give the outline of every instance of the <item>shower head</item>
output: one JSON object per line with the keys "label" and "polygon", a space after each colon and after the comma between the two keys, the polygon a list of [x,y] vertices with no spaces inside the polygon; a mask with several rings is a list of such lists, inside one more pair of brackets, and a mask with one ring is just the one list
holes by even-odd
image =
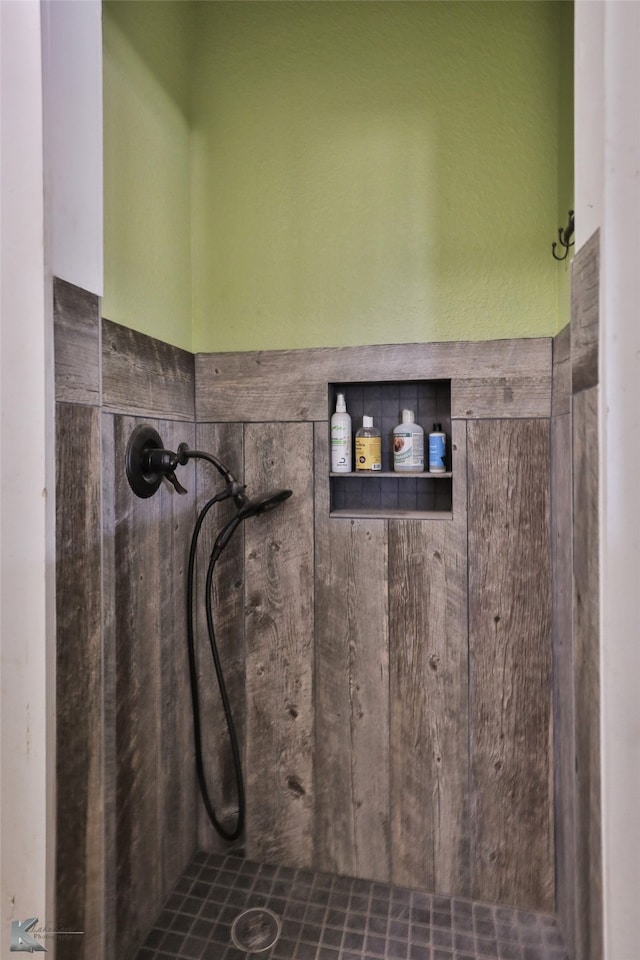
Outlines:
{"label": "shower head", "polygon": [[237,517],[242,520],[259,515],[273,509],[292,495],[292,490],[281,489],[264,493],[253,499],[247,500],[239,506]]}
{"label": "shower head", "polygon": [[211,561],[215,563],[235,531],[242,521],[261,514],[273,509],[292,495],[292,490],[281,489],[264,493],[252,500],[245,499],[244,503],[240,505],[236,514],[230,519],[217,536],[211,556]]}

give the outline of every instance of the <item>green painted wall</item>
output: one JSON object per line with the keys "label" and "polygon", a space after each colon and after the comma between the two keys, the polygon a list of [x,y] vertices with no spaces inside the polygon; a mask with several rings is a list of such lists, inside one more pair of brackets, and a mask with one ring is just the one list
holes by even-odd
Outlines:
{"label": "green painted wall", "polygon": [[569,2],[325,2],[117,2],[105,19],[105,207],[112,212],[105,236],[105,316],[198,351],[286,348],[373,343],[551,335],[567,321],[565,271],[550,255],[571,174],[570,160],[558,141],[567,105],[560,88]]}
{"label": "green painted wall", "polygon": [[103,315],[111,320],[190,350],[192,345],[191,197],[190,172],[191,135],[188,114],[190,80],[191,16],[190,4],[119,0],[103,4],[104,212],[104,282]]}
{"label": "green painted wall", "polygon": [[[558,239],[558,228],[564,228],[568,222],[568,211],[574,209],[574,104],[573,88],[574,68],[574,5],[572,1],[560,3],[559,34],[559,58],[558,73],[559,95],[558,128],[558,219],[556,231],[552,241]],[[557,304],[558,330],[570,321],[570,295],[571,261],[575,248],[572,248],[566,260],[556,265],[558,274],[558,300]],[[564,252],[559,248],[558,255]]]}

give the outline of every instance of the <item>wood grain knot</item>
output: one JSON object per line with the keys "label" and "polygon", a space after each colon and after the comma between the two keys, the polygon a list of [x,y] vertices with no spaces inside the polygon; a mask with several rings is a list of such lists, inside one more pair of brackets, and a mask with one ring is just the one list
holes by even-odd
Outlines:
{"label": "wood grain knot", "polygon": [[439,661],[440,659],[437,654],[432,654],[429,658],[429,666],[434,672],[438,670]]}
{"label": "wood grain knot", "polygon": [[289,777],[287,781],[287,785],[290,791],[296,796],[300,797],[306,795],[306,791],[298,779],[294,777]]}

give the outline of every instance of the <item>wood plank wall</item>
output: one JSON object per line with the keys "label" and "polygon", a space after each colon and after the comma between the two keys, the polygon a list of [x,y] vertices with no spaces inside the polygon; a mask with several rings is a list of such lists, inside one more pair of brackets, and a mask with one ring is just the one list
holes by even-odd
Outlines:
{"label": "wood plank wall", "polygon": [[554,712],[557,904],[558,915],[569,954],[581,960],[601,960],[603,946],[599,707],[599,663],[600,657],[598,539],[598,432],[599,232],[595,233],[576,255],[572,264],[572,321],[554,340],[552,428],[552,521]]}
{"label": "wood plank wall", "polygon": [[329,464],[328,433],[323,424],[315,426],[316,499],[315,504],[316,621],[315,688],[316,737],[315,742],[315,820],[313,860],[319,869],[355,876],[389,876],[391,867],[389,805],[390,776],[389,709],[389,618],[387,601],[388,527],[384,520],[353,519],[337,523],[329,519]]}
{"label": "wood plank wall", "polygon": [[554,718],[555,800],[557,900],[558,915],[562,918],[565,943],[573,957],[575,944],[576,848],[575,821],[575,697],[573,619],[573,505],[571,391],[571,329],[569,325],[554,338],[553,397],[551,428],[551,465],[552,477],[551,528],[553,600],[552,609],[552,635]]}
{"label": "wood plank wall", "polygon": [[[96,300],[57,280],[58,464],[60,779],[66,777],[58,819],[58,919],[83,924],[88,934],[65,958],[108,960],[130,957],[194,846],[222,849],[205,818],[195,785],[184,629],[184,572],[194,517],[217,483],[208,464],[183,468],[188,498],[162,492],[145,502],[133,497],[124,478],[123,459],[129,432],[140,419],[154,424],[170,447],[183,441],[219,455],[254,495],[267,487],[290,487],[295,495],[272,512],[249,520],[235,534],[216,571],[214,605],[217,630],[245,762],[247,797],[246,850],[259,859],[301,865],[543,909],[553,906],[553,866],[548,840],[554,830],[550,782],[549,597],[541,588],[536,609],[531,607],[530,569],[543,585],[548,567],[548,474],[544,452],[551,410],[551,341],[543,340],[399,346],[193,357],[104,320],[99,336]],[[328,382],[429,378],[452,377],[453,520],[373,520],[328,518]],[[199,654],[206,757],[215,801],[229,823],[235,815],[235,784],[209,662]],[[217,505],[202,539],[201,558],[232,507]],[[488,517],[500,533],[489,558],[481,526]],[[493,796],[510,828],[498,846]],[[512,721],[504,744],[497,720],[498,704]],[[97,757],[100,768],[72,763],[77,755]],[[518,524],[518,552],[503,525]],[[535,769],[524,769],[522,751],[532,748]],[[90,696],[73,696],[81,674]],[[492,668],[500,650],[509,675]],[[525,861],[534,873],[528,880],[515,866]],[[491,442],[502,452],[496,462],[487,455]],[[511,796],[507,787],[517,775],[519,789]],[[532,846],[533,826],[545,842]],[[521,465],[533,456],[537,471]]]}
{"label": "wood plank wall", "polygon": [[[257,858],[549,910],[554,906],[550,645],[549,421],[551,410],[551,341],[527,340],[477,344],[440,344],[196,356],[197,419],[220,429],[242,419],[245,477],[250,487],[290,485],[295,495],[269,517],[247,521],[244,543],[246,675],[247,852]],[[328,439],[328,383],[431,378],[451,375],[454,496],[453,520],[376,520],[329,518]],[[467,497],[478,517],[491,520],[494,539],[488,563],[483,528],[467,525]],[[473,579],[473,604],[467,596],[468,577]],[[469,712],[470,678],[476,678]]]}
{"label": "wood plank wall", "polygon": [[575,859],[568,864],[575,872],[575,911],[573,919],[576,957],[586,960],[599,960],[603,949],[600,761],[600,683],[598,493],[598,399],[599,259],[599,232],[596,232],[575,256],[572,266],[571,364],[572,481],[573,596],[572,600],[574,689],[575,695],[575,779],[573,783]]}
{"label": "wood plank wall", "polygon": [[[233,501],[228,500],[211,507],[202,525],[196,564],[194,613],[198,640],[196,650],[202,723],[202,748],[208,793],[216,815],[227,830],[232,831],[236,824],[238,801],[232,754],[213,662],[208,643],[204,596],[207,567],[216,536],[235,512]],[[240,527],[234,534],[215,567],[212,604],[215,637],[224,671],[225,682],[241,753],[245,751],[245,669],[246,653],[244,623],[244,528]],[[242,423],[198,424],[196,428],[196,449],[214,453],[239,481],[243,476],[244,444]],[[220,488],[220,479],[215,467],[203,461],[196,461],[197,508],[199,512]],[[222,852],[229,846],[212,827],[204,805],[197,797],[199,847]]]}
{"label": "wood plank wall", "polygon": [[473,859],[473,897],[497,902],[528,903],[550,911],[554,905],[553,860],[553,822],[550,811],[553,762],[550,750],[551,718],[551,592],[549,538],[549,483],[539,478],[549,476],[549,423],[545,420],[477,421],[469,425],[469,608],[471,780]]}
{"label": "wood plank wall", "polygon": [[287,501],[274,510],[245,523],[247,731],[246,757],[247,807],[246,847],[249,858],[304,864],[311,862],[313,843],[313,736],[314,718],[312,709],[314,612],[313,497],[313,426],[305,423],[246,424],[245,428],[245,478],[249,494],[255,496],[266,490],[295,489],[295,502]]}
{"label": "wood plank wall", "polygon": [[453,505],[451,522],[402,521],[389,523],[390,552],[389,565],[390,595],[390,745],[392,760],[391,799],[391,878],[395,883],[470,896],[472,880],[470,855],[472,826],[469,814],[469,674],[467,556],[467,423],[452,421]]}
{"label": "wood plank wall", "polygon": [[192,467],[187,498],[162,491],[142,502],[128,488],[123,461],[130,431],[141,418],[155,426],[169,447],[195,442],[193,356],[100,319],[98,298],[58,279],[54,283],[57,463],[56,503],[57,727],[57,772],[56,908],[58,926],[84,931],[84,937],[59,938],[56,954],[64,960],[112,960],[132,957],[196,845],[196,797],[184,625],[184,572],[195,511],[195,471]]}

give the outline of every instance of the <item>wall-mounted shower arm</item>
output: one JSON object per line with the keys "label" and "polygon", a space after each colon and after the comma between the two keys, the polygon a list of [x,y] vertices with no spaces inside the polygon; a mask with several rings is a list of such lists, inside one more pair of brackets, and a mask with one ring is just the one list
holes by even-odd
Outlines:
{"label": "wall-mounted shower arm", "polygon": [[213,465],[224,479],[226,488],[225,497],[232,496],[239,511],[248,503],[244,485],[237,481],[225,464],[212,454],[204,451],[190,450],[186,443],[181,443],[175,452],[164,448],[161,438],[155,429],[149,425],[141,424],[133,430],[127,447],[126,460],[127,477],[133,490],[140,498],[148,498],[156,492],[163,479],[168,480],[179,494],[186,494],[187,490],[179,482],[175,473],[177,467],[185,465],[191,459],[201,459]]}
{"label": "wall-mounted shower arm", "polygon": [[177,449],[177,456],[180,464],[186,464],[189,459],[202,459],[210,463],[217,469],[224,479],[228,491],[228,495],[233,497],[238,508],[241,508],[249,500],[245,493],[245,486],[235,479],[227,467],[216,457],[208,452],[196,450],[190,450],[186,443],[181,443]]}

